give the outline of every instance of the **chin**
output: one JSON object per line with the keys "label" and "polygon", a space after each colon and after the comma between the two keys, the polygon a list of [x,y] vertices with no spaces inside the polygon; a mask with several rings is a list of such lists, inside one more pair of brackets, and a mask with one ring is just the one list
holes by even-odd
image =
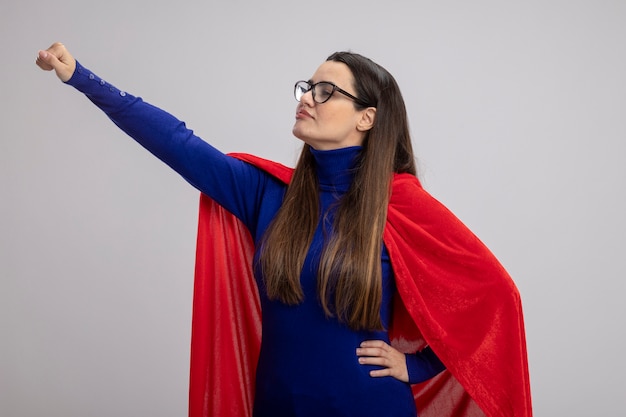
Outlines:
{"label": "chin", "polygon": [[292,130],[292,134],[298,139],[306,143],[308,143],[306,135],[303,135],[302,131],[295,126],[294,127]]}

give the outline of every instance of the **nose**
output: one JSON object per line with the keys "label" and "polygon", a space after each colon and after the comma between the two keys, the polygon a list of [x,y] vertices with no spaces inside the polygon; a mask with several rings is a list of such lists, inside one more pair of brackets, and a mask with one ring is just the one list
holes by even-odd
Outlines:
{"label": "nose", "polygon": [[301,96],[300,101],[301,104],[311,107],[315,105],[315,101],[313,99],[312,90],[309,90]]}

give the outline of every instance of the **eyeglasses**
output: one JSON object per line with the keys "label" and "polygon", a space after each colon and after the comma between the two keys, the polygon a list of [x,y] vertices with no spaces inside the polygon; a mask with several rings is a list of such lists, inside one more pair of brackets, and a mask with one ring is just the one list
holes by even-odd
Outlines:
{"label": "eyeglasses", "polygon": [[362,106],[369,107],[370,105],[366,102],[347,92],[331,82],[323,81],[313,84],[308,81],[301,80],[297,82],[294,87],[294,95],[296,100],[300,101],[303,95],[309,91],[312,91],[312,96],[314,101],[319,104],[324,103],[330,99],[335,91],[336,91],[350,98]]}

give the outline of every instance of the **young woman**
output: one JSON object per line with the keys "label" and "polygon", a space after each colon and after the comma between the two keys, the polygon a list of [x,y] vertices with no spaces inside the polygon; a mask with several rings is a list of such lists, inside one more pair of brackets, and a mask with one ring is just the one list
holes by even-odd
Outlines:
{"label": "young woman", "polygon": [[[202,383],[201,395],[191,395],[191,414],[240,415],[241,409],[256,416],[417,416],[416,405],[435,415],[531,415],[523,328],[518,293],[510,278],[488,250],[458,220],[419,187],[403,98],[394,79],[385,69],[359,54],[340,52],[331,55],[308,80],[295,83],[297,104],[293,134],[305,143],[295,171],[246,155],[226,156],[196,136],[173,116],[107,83],[77,62],[60,42],[38,53],[37,64],[44,70],[55,70],[59,78],[82,92],[126,132],[245,226],[255,248],[247,266],[253,271],[261,307],[261,341],[236,390],[244,392],[239,399],[206,388],[220,383],[219,374]],[[227,354],[238,346],[214,347]],[[253,400],[246,401],[245,390],[252,390]],[[430,385],[424,382],[441,373]]]}

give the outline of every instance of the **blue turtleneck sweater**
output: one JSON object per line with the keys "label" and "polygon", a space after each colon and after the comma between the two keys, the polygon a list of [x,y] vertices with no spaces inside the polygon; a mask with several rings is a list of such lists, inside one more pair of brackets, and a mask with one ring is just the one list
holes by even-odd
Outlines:
{"label": "blue turtleneck sweater", "polygon": [[[254,417],[307,416],[381,416],[386,415],[413,417],[417,414],[409,385],[392,377],[375,378],[368,375],[373,366],[359,364],[356,349],[364,340],[390,340],[386,331],[355,331],[335,319],[326,317],[320,305],[316,289],[316,274],[323,243],[323,227],[329,230],[332,223],[332,206],[349,188],[353,178],[352,171],[359,157],[360,146],[329,151],[312,150],[320,186],[320,203],[322,215],[328,212],[329,216],[319,222],[301,274],[304,301],[294,307],[268,299],[264,291],[260,291],[262,314],[262,343],[257,371]],[[77,63],[76,71],[68,83],[82,92],[110,117],[112,121],[147,149],[175,170],[200,191],[208,195],[240,219],[250,231],[254,241],[258,242],[281,205],[287,186],[265,172],[239,160],[226,156],[196,136],[178,119],[138,98],[117,89]],[[406,357],[410,383],[422,382],[441,372],[445,368],[429,348]],[[386,328],[390,322],[395,284],[387,249],[382,248],[383,296],[381,317]],[[256,273],[257,284],[262,284],[262,278]]]}

